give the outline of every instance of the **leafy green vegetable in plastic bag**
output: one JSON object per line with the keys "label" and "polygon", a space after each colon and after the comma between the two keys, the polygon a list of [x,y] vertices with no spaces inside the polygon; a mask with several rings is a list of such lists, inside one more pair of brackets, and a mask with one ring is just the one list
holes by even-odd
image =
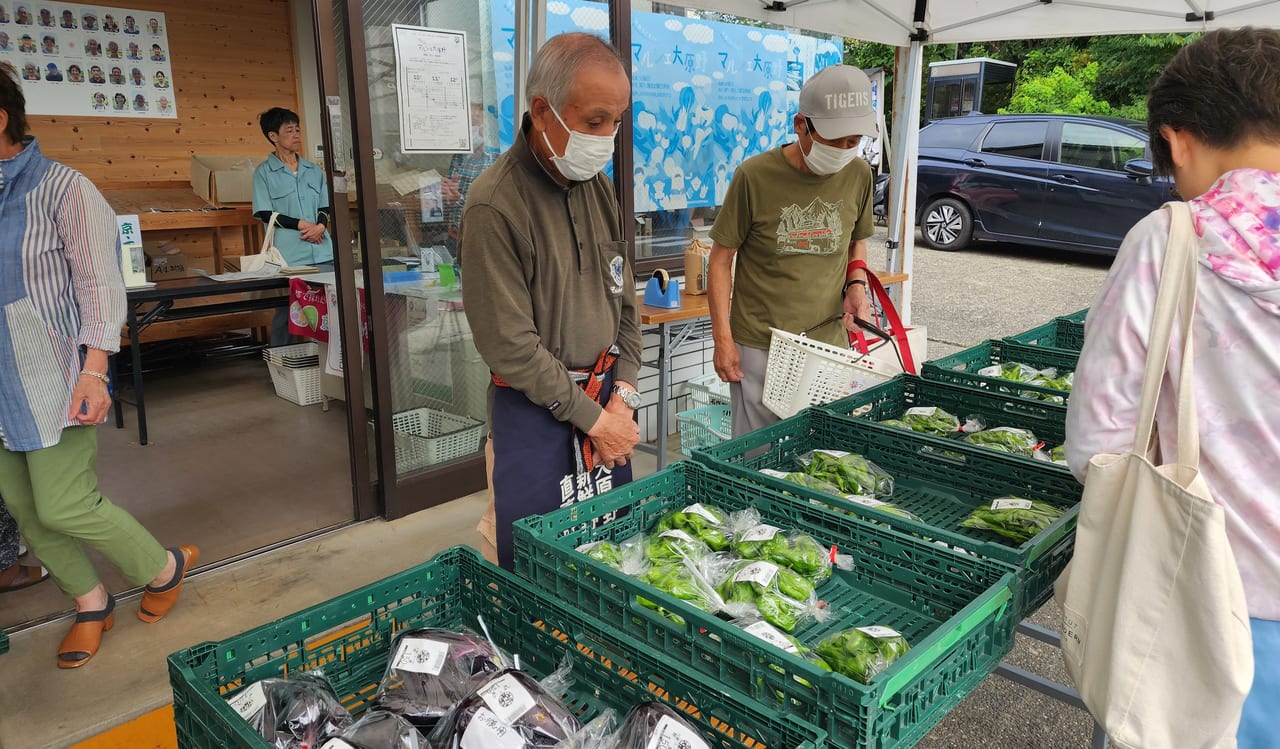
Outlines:
{"label": "leafy green vegetable in plastic bag", "polygon": [[728,548],[729,539],[725,531],[725,526],[729,514],[722,509],[714,506],[695,503],[681,510],[670,513],[659,520],[655,526],[654,531],[680,530],[701,541],[715,551],[722,551]]}
{"label": "leafy green vegetable in plastic bag", "polygon": [[1010,427],[996,427],[966,435],[963,439],[968,443],[994,450],[1027,457],[1032,457],[1035,450],[1040,443],[1034,433],[1028,430]]}
{"label": "leafy green vegetable in plastic bag", "polygon": [[960,524],[964,527],[990,531],[1021,544],[1031,539],[1044,530],[1062,515],[1064,510],[1046,502],[1016,497],[1001,497],[977,508]]}
{"label": "leafy green vegetable in plastic bag", "polygon": [[837,487],[839,494],[868,495],[888,495],[893,493],[893,477],[874,463],[861,455],[836,450],[814,450],[795,458],[805,474]]}
{"label": "leafy green vegetable in plastic bag", "polygon": [[813,649],[832,669],[864,684],[869,684],[874,677],[888,668],[891,664],[909,651],[910,647],[903,635],[890,628],[879,626],[869,626],[848,629],[829,635]]}

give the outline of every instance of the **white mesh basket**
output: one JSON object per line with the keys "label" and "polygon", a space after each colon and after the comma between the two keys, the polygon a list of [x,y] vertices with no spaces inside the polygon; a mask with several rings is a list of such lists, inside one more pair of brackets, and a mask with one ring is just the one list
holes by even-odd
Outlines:
{"label": "white mesh basket", "polygon": [[485,424],[469,417],[426,408],[420,408],[393,415],[396,466],[399,473],[409,472],[469,455],[479,450],[486,428]]}
{"label": "white mesh basket", "polygon": [[301,406],[307,406],[322,402],[321,379],[321,366],[299,367],[290,367],[271,362],[267,362],[273,385],[277,396]]}
{"label": "white mesh basket", "polygon": [[772,333],[763,392],[763,404],[781,418],[786,418],[811,405],[826,403],[845,397],[857,391],[892,379],[893,375],[873,372],[858,363],[865,356],[847,348],[841,348],[776,329],[771,328]]}

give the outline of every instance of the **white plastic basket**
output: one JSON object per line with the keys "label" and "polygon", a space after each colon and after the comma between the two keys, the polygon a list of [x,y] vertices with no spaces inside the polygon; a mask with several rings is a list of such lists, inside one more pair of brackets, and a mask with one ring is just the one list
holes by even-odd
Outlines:
{"label": "white plastic basket", "polygon": [[321,381],[321,366],[301,367],[289,367],[271,362],[267,362],[273,385],[277,396],[301,406],[307,406],[322,402]]}
{"label": "white plastic basket", "polygon": [[687,381],[693,408],[700,408],[715,405],[729,405],[731,401],[729,383],[721,381],[718,375],[713,373],[693,377]]}
{"label": "white plastic basket", "polygon": [[263,350],[263,357],[264,361],[286,367],[306,367],[318,365],[318,345],[314,342],[303,343],[267,348]]}
{"label": "white plastic basket", "polygon": [[870,371],[858,363],[865,356],[846,348],[841,348],[776,329],[771,328],[772,334],[763,393],[763,404],[781,418],[786,418],[811,405],[830,402],[847,396],[859,390],[890,380],[894,375]]}
{"label": "white plastic basket", "polygon": [[485,424],[472,418],[432,409],[420,408],[393,415],[396,466],[399,473],[409,472],[469,455],[479,450],[485,431]]}

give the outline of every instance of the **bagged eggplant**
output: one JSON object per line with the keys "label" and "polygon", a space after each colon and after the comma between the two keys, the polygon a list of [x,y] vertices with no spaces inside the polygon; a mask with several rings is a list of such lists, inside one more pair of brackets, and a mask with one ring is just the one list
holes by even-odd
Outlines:
{"label": "bagged eggplant", "polygon": [[786,632],[793,632],[803,623],[824,613],[816,597],[814,585],[803,576],[786,567],[781,567],[771,562],[739,560],[731,565],[717,587],[717,591],[724,604],[723,609],[733,617],[749,616],[752,606],[765,621]]}
{"label": "bagged eggplant", "polygon": [[270,678],[252,684],[227,700],[228,704],[262,737],[275,749],[315,749],[326,739],[338,734],[353,722],[351,716],[335,695],[331,686],[321,673],[317,671],[298,674],[288,679]]}
{"label": "bagged eggplant", "polygon": [[581,730],[582,726],[578,719],[562,705],[557,697],[548,693],[537,681],[523,672],[510,669],[501,672],[474,689],[451,709],[428,736],[431,745],[438,749],[535,749],[555,747]]}
{"label": "bagged eggplant", "polygon": [[319,749],[429,749],[424,739],[415,726],[400,716],[381,710],[371,710],[353,724],[325,743]]}
{"label": "bagged eggplant", "polygon": [[1063,514],[1064,510],[1046,502],[1016,497],[1001,497],[992,500],[989,504],[978,507],[961,523],[962,527],[979,529],[990,531],[1021,544],[1029,540],[1047,528]]}
{"label": "bagged eggplant", "polygon": [[432,628],[422,628],[403,631],[392,642],[390,661],[373,702],[374,707],[402,716],[424,733],[430,730],[454,705],[477,685],[501,670],[504,661],[489,642],[479,636]]}
{"label": "bagged eggplant", "polygon": [[810,476],[836,486],[841,494],[869,496],[893,494],[893,477],[874,463],[861,455],[835,450],[813,450],[797,457],[796,461],[804,472]]}
{"label": "bagged eggplant", "polygon": [[905,638],[892,628],[880,626],[864,626],[833,633],[827,637],[814,648],[814,652],[834,671],[840,673],[864,684],[869,684],[872,678],[885,670],[895,661],[909,651],[910,647]]}
{"label": "bagged eggplant", "polygon": [[654,526],[653,532],[659,534],[666,531],[678,530],[698,540],[715,551],[723,551],[728,547],[729,541],[725,528],[729,515],[722,509],[714,506],[696,503],[670,513],[661,518]]}
{"label": "bagged eggplant", "polygon": [[609,742],[602,745],[605,749],[710,749],[700,732],[691,725],[678,713],[667,705],[650,702],[633,707],[629,712],[622,726]]}

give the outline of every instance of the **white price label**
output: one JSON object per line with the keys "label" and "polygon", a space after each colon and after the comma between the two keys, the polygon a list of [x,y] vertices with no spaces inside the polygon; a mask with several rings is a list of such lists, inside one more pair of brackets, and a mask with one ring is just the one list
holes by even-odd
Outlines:
{"label": "white price label", "polygon": [[753,542],[768,541],[772,539],[779,533],[780,529],[776,527],[766,524],[762,524],[754,527],[743,534],[740,540],[743,542]]}
{"label": "white price label", "polygon": [[797,653],[798,649],[795,644],[785,637],[781,632],[766,621],[760,621],[743,628],[746,632],[789,653]]}
{"label": "white price label", "polygon": [[768,587],[774,580],[778,573],[778,567],[770,562],[755,562],[744,567],[734,575],[733,582],[745,582],[754,583],[763,587]]}
{"label": "white price label", "polygon": [[448,655],[449,644],[429,639],[406,638],[401,641],[393,662],[393,668],[397,670],[404,670],[438,676],[442,670]]}
{"label": "white price label", "polygon": [[523,738],[510,726],[502,721],[488,709],[481,707],[474,714],[462,736],[459,745],[460,749],[522,749],[526,746]]}
{"label": "white price label", "polygon": [[699,502],[684,508],[683,512],[687,514],[692,514],[700,516],[714,524],[720,524],[721,520],[718,518]]}
{"label": "white price label", "polygon": [[860,495],[844,495],[846,499],[854,503],[872,508],[882,507],[888,503],[878,500],[873,497]]}
{"label": "white price label", "polygon": [[850,455],[850,453],[845,451],[835,450],[819,449],[814,451],[815,453],[819,453],[839,459]]}
{"label": "white price label", "polygon": [[899,632],[891,628],[883,626],[867,626],[856,628],[861,632],[874,639],[887,639],[901,636]]}
{"label": "white price label", "polygon": [[357,749],[356,747],[341,739],[337,738],[333,738],[321,745],[320,749]]}
{"label": "white price label", "polygon": [[678,529],[664,531],[664,532],[660,534],[659,538],[668,538],[690,543],[696,543],[695,539],[685,532]]}
{"label": "white price label", "polygon": [[760,469],[760,473],[768,476],[785,480],[788,475],[787,472],[780,471],[773,469]]}
{"label": "white price label", "polygon": [[243,719],[247,721],[263,709],[268,702],[262,682],[258,682],[251,685],[243,691],[227,700],[228,705]]}
{"label": "white price label", "polygon": [[663,716],[656,725],[646,745],[646,749],[710,749],[700,736],[684,724],[670,716]]}
{"label": "white price label", "polygon": [[932,417],[937,411],[937,407],[914,407],[909,409],[905,412],[907,416],[915,416]]}
{"label": "white price label", "polygon": [[992,511],[1013,509],[1020,510],[1027,510],[1032,508],[1033,504],[1031,500],[1015,498],[1003,498],[992,501],[990,506]]}
{"label": "white price label", "polygon": [[1001,365],[995,364],[982,368],[977,371],[977,374],[981,376],[994,377],[998,377],[1002,372]]}
{"label": "white price label", "polygon": [[534,698],[511,674],[505,674],[492,680],[478,691],[485,703],[501,721],[509,725],[514,722],[536,705]]}

